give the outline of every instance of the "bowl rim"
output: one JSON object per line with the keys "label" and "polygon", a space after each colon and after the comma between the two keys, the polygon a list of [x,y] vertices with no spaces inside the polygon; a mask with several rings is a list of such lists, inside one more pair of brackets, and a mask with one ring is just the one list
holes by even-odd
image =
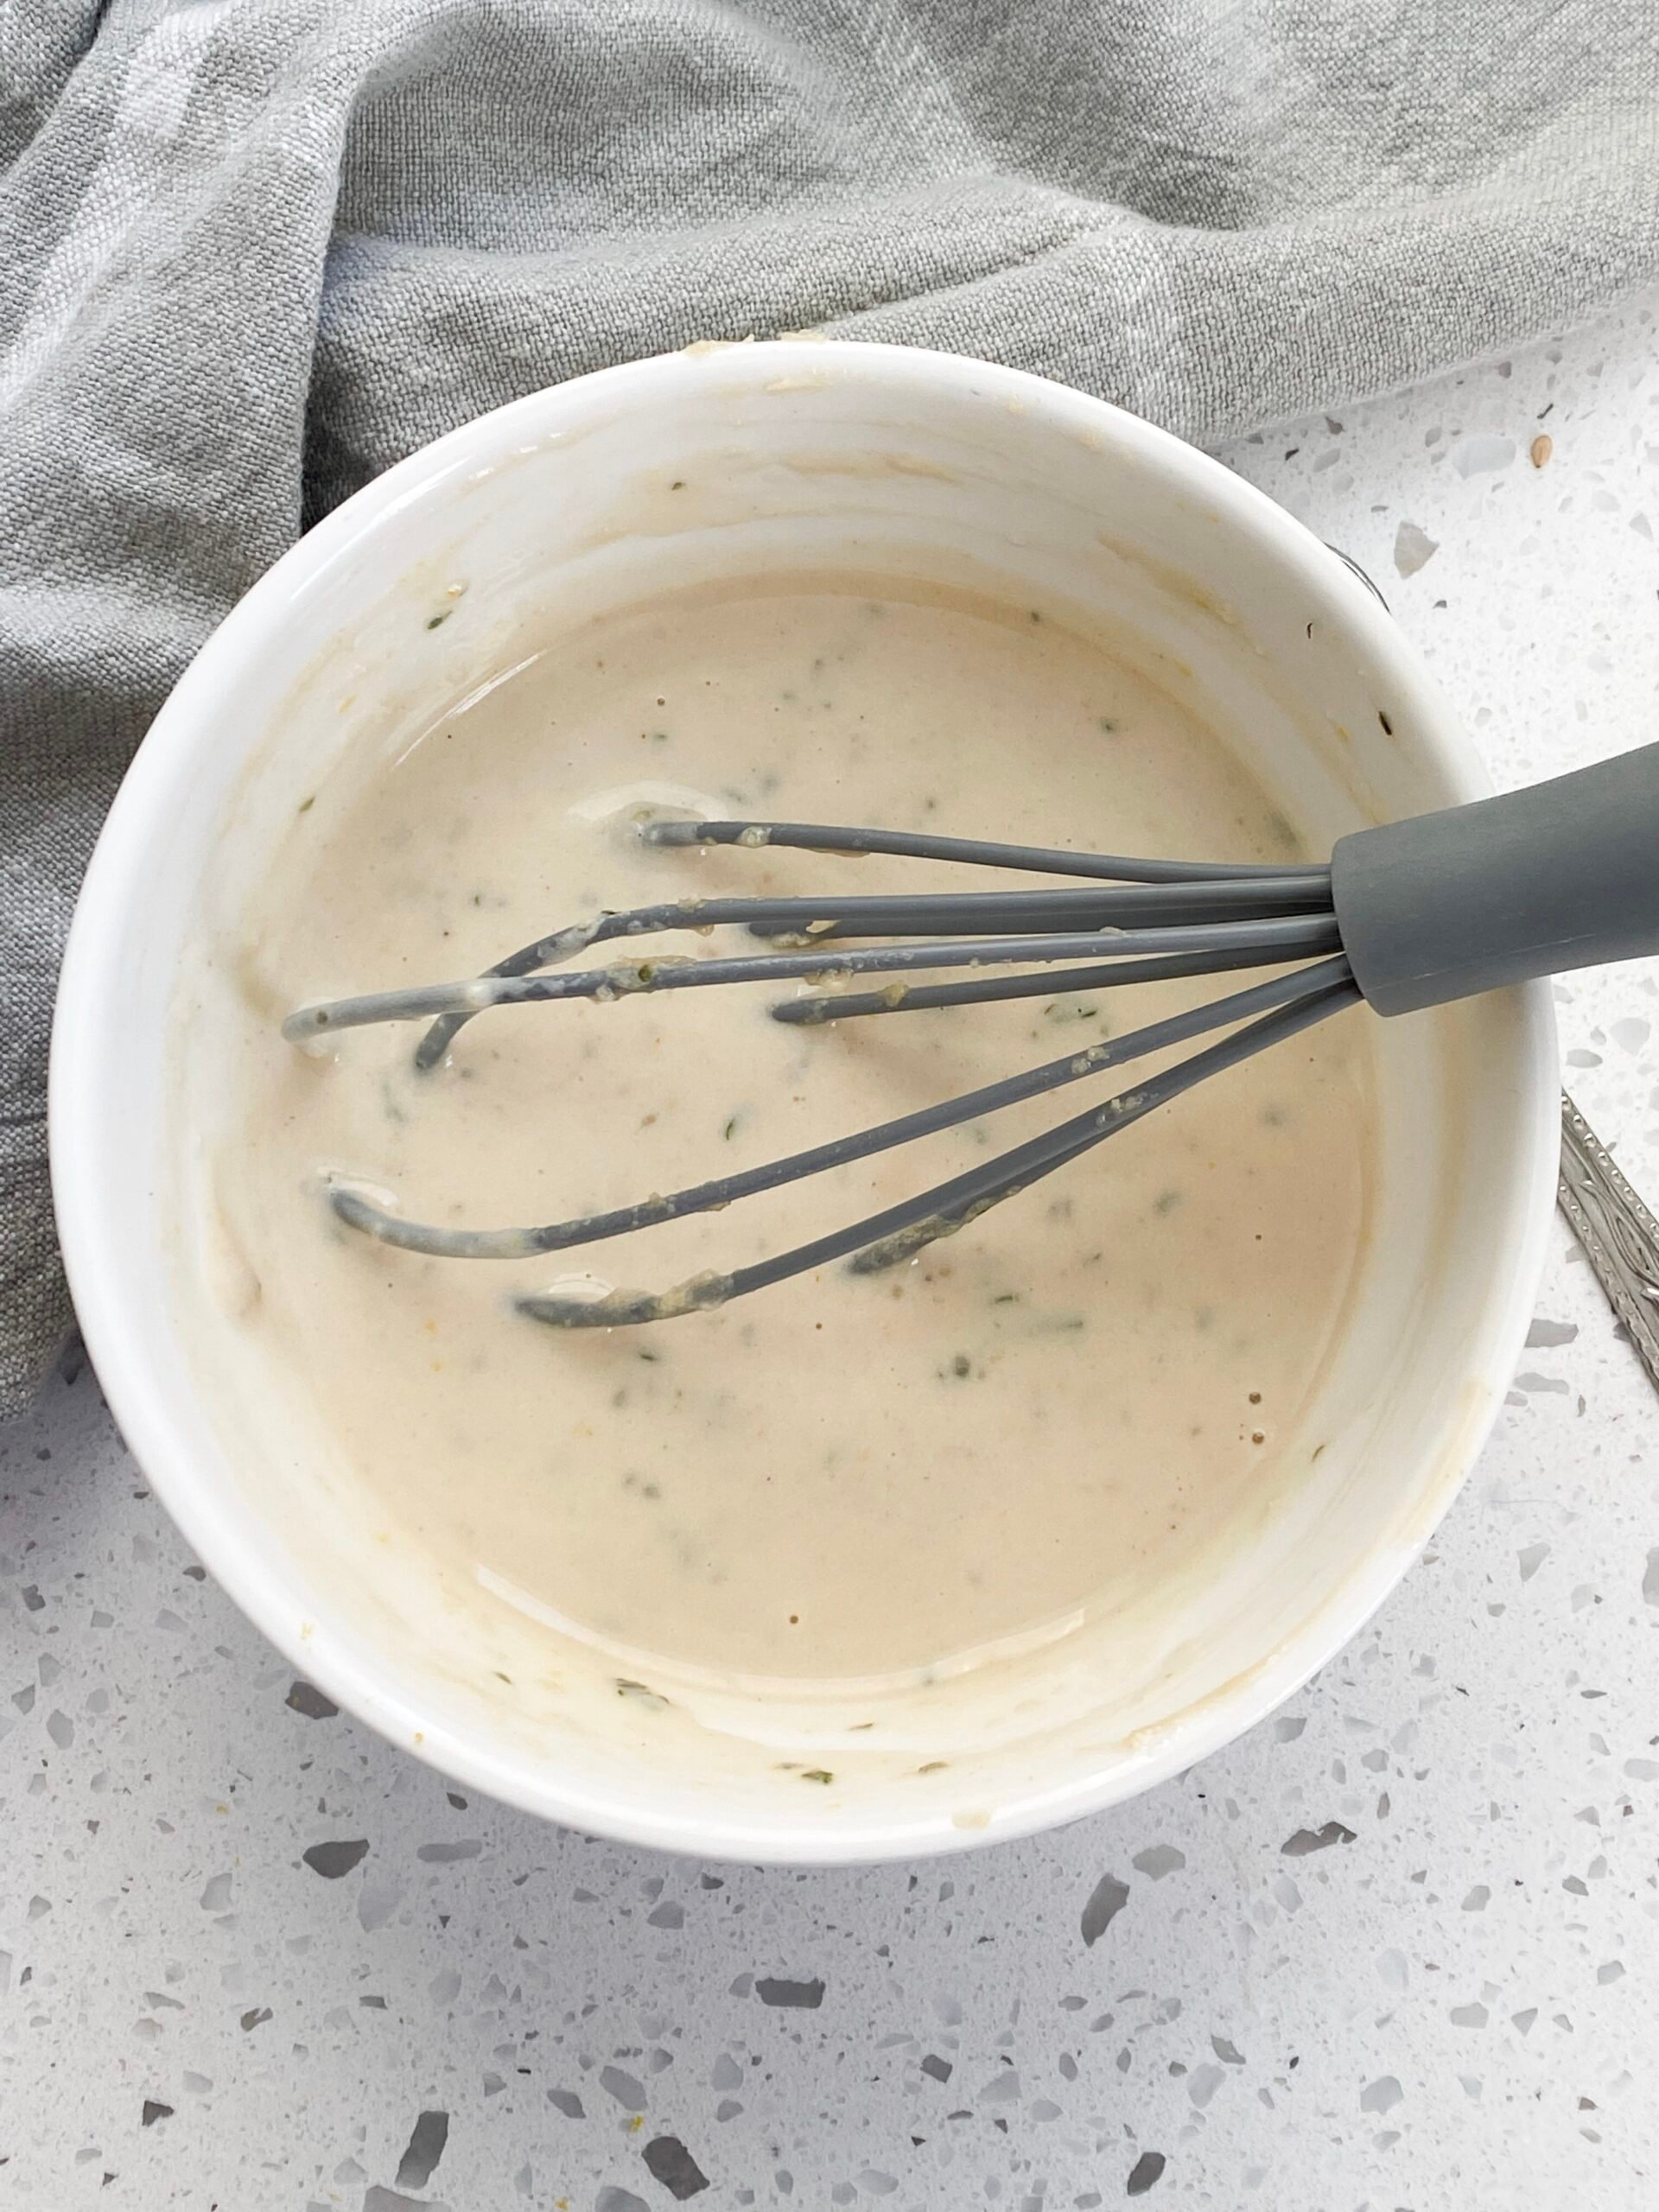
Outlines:
{"label": "bowl rim", "polygon": [[[1517,993],[1524,1084],[1516,1102],[1516,1161],[1503,1202],[1517,1256],[1471,1319],[1464,1376],[1484,1389],[1473,1415],[1443,1404],[1423,1454],[1438,1469],[1423,1491],[1410,1539],[1375,1548],[1342,1575],[1314,1612],[1245,1676],[1106,1768],[1021,1796],[982,1830],[958,1826],[946,1811],[821,1827],[807,1818],[764,1826],[720,1812],[716,1789],[693,1817],[652,1802],[652,1792],[574,1789],[527,1746],[508,1749],[425,1713],[302,1598],[290,1571],[245,1538],[220,1505],[143,1353],[143,1320],[124,1304],[106,1262],[100,1130],[111,1108],[99,1094],[100,1048],[119,979],[127,916],[142,913],[149,838],[192,766],[243,658],[276,630],[325,569],[363,547],[387,518],[450,478],[507,457],[531,435],[545,436],[598,398],[634,405],[670,403],[688,381],[709,376],[757,390],[778,373],[780,358],[799,369],[801,341],[774,340],[649,357],[534,392],[467,422],[396,464],[317,524],[251,586],[204,643],[162,707],[129,767],[93,851],[68,936],[53,1022],[48,1131],[59,1235],[79,1322],[102,1389],[126,1444],[188,1541],[250,1621],[297,1669],[377,1732],[469,1787],[574,1829],[637,1846],[783,1865],[853,1864],[945,1853],[1032,1834],[1131,1798],[1233,1740],[1280,1705],[1350,1642],[1417,1556],[1484,1446],[1532,1312],[1553,1211],[1559,1134],[1553,1001],[1544,982]],[[1491,788],[1452,711],[1375,593],[1305,525],[1217,460],[1112,404],[1027,372],[921,348],[836,340],[814,347],[826,374],[902,392],[952,391],[1013,404],[1064,434],[1109,439],[1194,494],[1241,537],[1270,543],[1408,707],[1422,745],[1461,800]]]}

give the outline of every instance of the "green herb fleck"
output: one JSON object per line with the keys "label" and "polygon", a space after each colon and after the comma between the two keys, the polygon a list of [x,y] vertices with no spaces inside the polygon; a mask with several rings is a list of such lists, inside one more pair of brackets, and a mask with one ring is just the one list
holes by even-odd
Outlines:
{"label": "green herb fleck", "polygon": [[1016,1304],[1021,1302],[1021,1294],[1012,1291],[995,1295],[990,1302],[995,1306],[1001,1306]]}
{"label": "green herb fleck", "polygon": [[448,619],[454,609],[445,609],[429,618],[425,626],[429,631],[435,630]]}
{"label": "green herb fleck", "polygon": [[965,1353],[959,1352],[952,1357],[951,1371],[957,1378],[966,1378],[972,1372],[972,1363],[969,1356]]}
{"label": "green herb fleck", "polygon": [[637,1356],[639,1360],[647,1363],[659,1363],[662,1357],[660,1353],[647,1348],[639,1348],[637,1352]]}
{"label": "green herb fleck", "polygon": [[821,1768],[804,1770],[801,1777],[802,1780],[826,1786],[832,1784],[835,1778],[833,1772]]}
{"label": "green herb fleck", "polygon": [[316,794],[313,793],[306,798],[296,809],[296,814],[302,815],[309,811],[315,804]]}
{"label": "green herb fleck", "polygon": [[1116,719],[1107,716],[1101,716],[1098,720],[1098,727],[1103,734],[1116,734],[1119,726]]}
{"label": "green herb fleck", "polygon": [[723,1139],[728,1141],[732,1140],[738,1128],[741,1117],[734,1114],[726,1120],[723,1129]]}
{"label": "green herb fleck", "polygon": [[1154,1200],[1154,1211],[1162,1217],[1172,1213],[1183,1203],[1183,1194],[1178,1190],[1171,1188],[1161,1192]]}
{"label": "green herb fleck", "polygon": [[656,1711],[669,1709],[671,1701],[642,1682],[626,1678],[615,1678],[615,1688],[619,1696],[630,1698]]}

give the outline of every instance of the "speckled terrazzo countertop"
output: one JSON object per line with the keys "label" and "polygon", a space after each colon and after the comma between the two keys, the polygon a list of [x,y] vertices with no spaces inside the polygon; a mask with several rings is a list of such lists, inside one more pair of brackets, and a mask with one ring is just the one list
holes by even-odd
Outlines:
{"label": "speckled terrazzo countertop", "polygon": [[[194,1564],[113,1434],[90,1372],[69,1361],[34,1420],[0,1431],[0,2204],[347,2212],[652,2212],[675,2203],[1060,2212],[1126,2202],[1295,2212],[1534,2212],[1659,2205],[1659,1407],[1561,1231],[1499,1430],[1457,1507],[1377,1622],[1281,1714],[1231,1749],[1117,1814],[950,1862],[826,1873],[699,1866],[565,1835],[457,1790],[337,1713],[258,1639]],[[1503,782],[1538,777],[1659,734],[1659,328],[1649,301],[1596,329],[1417,392],[1250,439],[1225,457],[1372,571]],[[1659,969],[1580,976],[1558,992],[1570,1084],[1638,1185],[1659,1192]]]}

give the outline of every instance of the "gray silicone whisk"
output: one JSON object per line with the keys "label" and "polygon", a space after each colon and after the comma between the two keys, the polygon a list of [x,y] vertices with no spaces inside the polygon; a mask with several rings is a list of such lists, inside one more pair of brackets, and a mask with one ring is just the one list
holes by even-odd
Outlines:
{"label": "gray silicone whisk", "polygon": [[[502,1007],[785,981],[810,987],[769,1009],[779,1022],[815,1025],[997,1001],[1238,970],[1279,971],[1211,1001],[941,1103],[777,1160],[607,1212],[537,1227],[462,1230],[410,1221],[342,1183],[327,1193],[340,1220],[394,1247],[451,1258],[517,1258],[565,1251],[733,1203],[1109,1072],[1217,1031],[1229,1033],[1047,1131],[897,1205],[749,1267],[702,1274],[666,1290],[526,1295],[517,1305],[532,1319],[569,1327],[631,1325],[704,1310],[842,1259],[863,1274],[905,1261],[1202,1082],[1357,1002],[1392,1017],[1556,972],[1659,951],[1659,744],[1516,792],[1354,833],[1338,842],[1329,866],[1286,867],[1144,860],[868,829],[779,823],[642,819],[636,832],[647,848],[783,847],[834,855],[879,854],[1084,880],[989,893],[674,900],[573,925],[515,951],[482,977],[307,1006],[287,1019],[283,1033],[296,1043],[365,1023],[425,1021],[415,1065],[435,1067],[469,1019]],[[773,947],[700,958],[629,956],[575,969],[560,964],[605,944],[676,931],[706,933],[729,926]],[[872,989],[842,988],[865,977],[886,979]]]}

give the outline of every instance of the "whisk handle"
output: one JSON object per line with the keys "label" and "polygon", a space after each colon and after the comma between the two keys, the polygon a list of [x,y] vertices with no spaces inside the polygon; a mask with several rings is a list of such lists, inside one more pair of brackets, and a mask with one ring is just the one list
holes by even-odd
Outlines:
{"label": "whisk handle", "polygon": [[1659,745],[1650,745],[1520,791],[1355,833],[1338,841],[1332,854],[1332,896],[1344,947],[1365,1000],[1382,1015],[1414,1011],[1533,978],[1659,951]]}

